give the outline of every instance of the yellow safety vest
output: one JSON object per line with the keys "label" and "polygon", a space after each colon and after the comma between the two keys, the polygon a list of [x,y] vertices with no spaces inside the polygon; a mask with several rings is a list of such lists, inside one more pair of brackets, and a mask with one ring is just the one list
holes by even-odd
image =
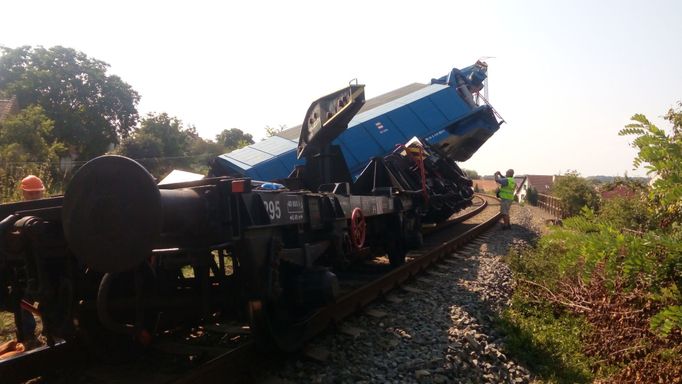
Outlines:
{"label": "yellow safety vest", "polygon": [[509,200],[513,200],[516,183],[513,177],[507,177],[507,184],[506,186],[502,186],[500,187],[499,196],[501,199]]}

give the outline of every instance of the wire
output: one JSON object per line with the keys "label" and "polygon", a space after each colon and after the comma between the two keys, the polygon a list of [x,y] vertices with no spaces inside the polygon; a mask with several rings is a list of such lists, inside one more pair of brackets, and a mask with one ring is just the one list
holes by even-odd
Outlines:
{"label": "wire", "polygon": [[[216,155],[207,154],[203,154],[187,156],[179,156],[159,157],[137,158],[132,158],[133,160],[138,161],[148,161],[152,160],[163,161],[183,159],[188,159],[206,157],[206,156],[213,157]],[[0,161],[0,164],[9,165],[41,164],[61,165],[61,161],[33,161],[11,162],[4,162]],[[75,166],[82,165],[88,162],[89,161],[70,161]]]}

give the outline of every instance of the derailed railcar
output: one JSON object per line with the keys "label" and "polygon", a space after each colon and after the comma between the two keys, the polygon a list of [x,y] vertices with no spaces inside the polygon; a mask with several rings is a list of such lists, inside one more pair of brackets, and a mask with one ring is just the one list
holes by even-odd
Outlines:
{"label": "derailed railcar", "polygon": [[342,149],[333,143],[364,103],[364,86],[355,84],[319,99],[307,111],[296,153],[307,161],[276,183],[253,180],[246,177],[216,176],[189,182],[157,185],[151,175],[135,161],[119,156],[104,156],[90,161],[77,172],[63,197],[0,205],[0,308],[14,312],[19,326],[22,308],[40,314],[49,343],[56,337],[74,339],[85,333],[89,339],[110,335],[126,335],[128,340],[149,341],[149,336],[187,321],[211,320],[216,314],[248,321],[259,339],[274,341],[281,349],[295,349],[301,344],[305,317],[313,310],[335,300],[339,292],[335,272],[360,259],[386,254],[391,265],[403,264],[407,248],[420,246],[422,220],[439,222],[471,202],[471,182],[441,148],[418,139],[405,142],[386,155],[370,158],[359,175],[350,175]]}
{"label": "derailed railcar", "polygon": [[[338,283],[333,271],[360,258],[387,253],[392,265],[402,264],[405,256],[404,233],[419,231],[416,221],[420,195],[402,194],[391,188],[367,195],[354,195],[348,182],[319,183],[314,190],[269,189],[265,183],[243,178],[220,177],[159,186],[145,169],[133,160],[118,156],[104,156],[86,163],[75,175],[63,197],[3,205],[1,280],[3,309],[13,311],[19,319],[22,308],[29,308],[43,317],[44,333],[50,337],[74,338],[79,332],[123,334],[143,342],[150,335],[188,318],[209,319],[216,313],[249,316],[258,337],[273,338],[281,348],[295,348],[301,340],[294,326],[308,311],[334,300],[338,292]],[[336,121],[342,120],[344,111],[333,111]],[[350,90],[343,90],[346,97],[354,96]],[[361,103],[361,97],[347,102]]]}

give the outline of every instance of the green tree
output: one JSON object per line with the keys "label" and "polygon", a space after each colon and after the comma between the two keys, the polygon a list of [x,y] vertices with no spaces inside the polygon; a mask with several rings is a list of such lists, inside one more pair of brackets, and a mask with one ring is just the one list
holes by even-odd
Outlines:
{"label": "green tree", "polygon": [[[632,122],[618,133],[622,136],[635,136],[632,146],[639,151],[633,162],[635,169],[643,166],[649,173],[655,175],[653,186],[648,195],[649,210],[662,233],[658,235],[655,244],[658,248],[654,254],[652,270],[661,272],[665,279],[662,285],[660,299],[669,305],[651,319],[651,328],[666,336],[674,330],[682,328],[682,255],[682,248],[679,243],[682,238],[682,102],[678,102],[676,108],[670,108],[664,118],[672,125],[670,134],[653,124],[643,114],[636,114],[631,118]],[[670,250],[670,255],[662,254],[661,250]],[[637,266],[643,264],[638,260]]]}
{"label": "green tree", "polygon": [[217,156],[226,152],[226,150],[222,145],[211,140],[204,139],[197,135],[192,135],[190,139],[189,153],[191,161],[189,165],[190,170],[196,173],[207,174],[210,162]]}
{"label": "green tree", "polygon": [[4,120],[0,124],[0,202],[21,200],[21,195],[17,187],[21,179],[29,174],[37,175],[42,179],[48,189],[48,194],[61,193],[62,179],[59,175],[59,156],[67,152],[66,147],[58,142],[48,143],[54,122],[47,117],[40,106],[31,106],[22,110],[17,114]]}
{"label": "green tree", "polygon": [[662,228],[679,228],[682,224],[682,102],[678,102],[677,109],[671,108],[664,118],[672,124],[672,130],[671,134],[653,124],[643,114],[636,114],[630,119],[634,122],[629,124],[618,133],[622,136],[636,136],[631,145],[639,151],[633,163],[635,169],[643,166],[651,174],[655,174],[655,180],[649,196],[649,200],[656,219]]}
{"label": "green tree", "polygon": [[229,151],[237,149],[247,145],[254,144],[253,138],[251,134],[245,133],[237,128],[233,128],[229,129],[226,129],[216,136],[216,142],[222,145],[225,149]]}
{"label": "green tree", "polygon": [[480,175],[474,170],[462,169],[462,170],[470,179],[475,180],[480,178]]}
{"label": "green tree", "polygon": [[46,116],[41,106],[31,106],[22,110],[16,115],[8,118],[0,123],[0,152],[3,162],[21,163],[26,162],[57,162],[59,154],[65,153],[65,146],[58,142],[49,142],[55,122]]}
{"label": "green tree", "polygon": [[268,126],[265,127],[266,137],[271,137],[276,135],[282,132],[287,129],[287,125],[281,125],[278,127],[272,127],[268,125]]}
{"label": "green tree", "polygon": [[529,204],[533,206],[537,206],[538,204],[538,190],[533,187],[529,187],[526,193],[526,199]]}
{"label": "green tree", "polygon": [[140,96],[126,83],[117,76],[107,74],[108,64],[90,57],[73,49],[57,46],[50,48],[24,46],[13,49],[0,47],[0,91],[7,95],[16,95],[21,109],[34,104],[42,107],[45,113],[55,124],[48,139],[48,143],[61,142],[77,150],[81,159],[88,159],[104,153],[111,144],[116,144],[123,138],[127,137],[137,124],[138,116],[136,107]]}
{"label": "green tree", "polygon": [[571,216],[578,214],[585,205],[592,210],[598,210],[599,206],[599,198],[597,192],[589,181],[579,176],[577,172],[573,171],[567,173],[558,179],[554,184],[552,188],[552,194],[556,197],[560,198],[562,202],[562,209],[566,215]]}
{"label": "green tree", "polygon": [[135,159],[148,169],[154,176],[161,177],[175,167],[186,167],[189,162],[188,158],[191,138],[197,134],[193,127],[189,128],[184,127],[182,121],[165,113],[155,114],[149,114],[141,120],[140,128],[122,142],[122,143],[114,152]]}

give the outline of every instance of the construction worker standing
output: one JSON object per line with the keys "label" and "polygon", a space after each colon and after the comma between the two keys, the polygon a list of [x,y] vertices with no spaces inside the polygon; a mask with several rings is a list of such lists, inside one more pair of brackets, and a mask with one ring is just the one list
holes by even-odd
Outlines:
{"label": "construction worker standing", "polygon": [[22,191],[24,200],[35,200],[43,198],[43,196],[45,189],[44,185],[41,179],[34,175],[29,175],[22,179],[20,187]]}
{"label": "construction worker standing", "polygon": [[[19,311],[21,328],[24,340],[12,341],[0,345],[0,359],[10,357],[25,351],[40,344],[35,334],[36,328],[36,320],[31,312],[23,308]],[[34,175],[29,175],[22,179],[19,187],[23,195],[23,199],[28,201],[42,199],[45,191],[45,187],[41,179]]]}
{"label": "construction worker standing", "polygon": [[502,175],[498,170],[495,174],[495,181],[500,185],[499,196],[501,200],[501,206],[500,211],[503,221],[503,229],[511,229],[509,211],[514,198],[516,183],[513,177],[514,173],[513,169],[506,170],[506,177],[502,177]]}

